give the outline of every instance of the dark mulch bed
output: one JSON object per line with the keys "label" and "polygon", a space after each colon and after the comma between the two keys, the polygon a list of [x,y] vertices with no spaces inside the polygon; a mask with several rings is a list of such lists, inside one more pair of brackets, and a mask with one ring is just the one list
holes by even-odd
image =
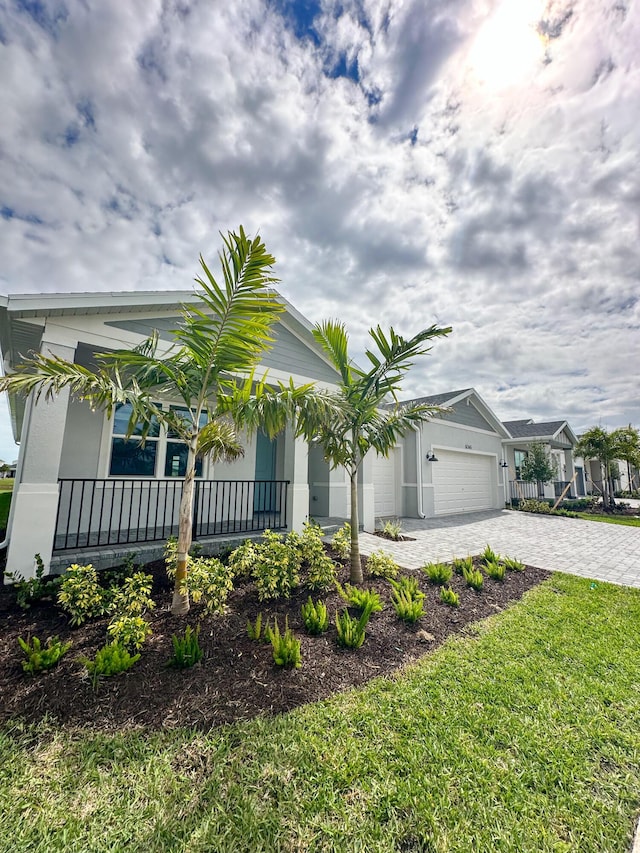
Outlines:
{"label": "dark mulch bed", "polygon": [[408,535],[401,534],[395,537],[386,533],[382,530],[377,530],[373,533],[380,538],[385,539],[389,541],[416,541],[414,537],[406,536]]}
{"label": "dark mulch bed", "polygon": [[[154,575],[157,607],[149,616],[154,633],[145,646],[140,660],[130,672],[102,681],[96,694],[77,657],[92,657],[106,639],[106,618],[75,629],[69,628],[66,618],[53,603],[41,602],[24,612],[16,607],[13,593],[5,588],[0,594],[0,722],[16,716],[33,723],[50,714],[62,726],[83,726],[98,730],[112,730],[130,727],[156,729],[184,726],[204,729],[264,714],[280,713],[361,684],[376,676],[386,676],[438,646],[450,635],[463,631],[467,625],[503,609],[550,575],[546,571],[529,566],[523,573],[509,572],[503,583],[486,578],[483,592],[474,592],[455,574],[450,585],[460,594],[460,608],[454,609],[439,603],[437,590],[420,574],[420,583],[426,593],[426,615],[411,628],[398,620],[389,602],[389,584],[383,580],[367,584],[378,590],[387,604],[382,612],[372,615],[364,645],[357,651],[339,649],[333,623],[322,637],[309,637],[303,630],[299,609],[309,593],[302,588],[288,601],[259,603],[254,585],[248,582],[231,593],[228,612],[224,617],[206,617],[196,605],[186,620],[173,617],[169,611],[171,595],[162,562],[145,567]],[[273,664],[271,646],[247,639],[246,622],[262,611],[264,617],[277,615],[281,627],[287,614],[289,623],[302,642],[302,669],[282,670]],[[73,647],[56,668],[35,676],[23,675],[17,637],[32,634],[44,639],[52,634],[73,641]],[[202,662],[191,669],[176,671],[165,666],[171,652],[171,636],[201,621],[200,642],[205,654]],[[344,603],[334,591],[324,596],[331,617]],[[349,580],[343,566],[340,580]]]}

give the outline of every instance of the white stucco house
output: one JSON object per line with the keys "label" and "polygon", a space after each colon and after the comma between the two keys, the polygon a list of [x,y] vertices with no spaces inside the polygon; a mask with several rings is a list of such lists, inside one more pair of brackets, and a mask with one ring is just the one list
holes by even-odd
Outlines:
{"label": "white stucco house", "polygon": [[[14,437],[21,444],[7,534],[7,568],[26,577],[34,575],[34,554],[40,554],[47,568],[64,569],[72,557],[104,567],[121,562],[123,553],[140,552],[153,559],[168,536],[176,532],[180,489],[186,458],[186,446],[159,428],[142,449],[135,440],[123,440],[129,414],[125,405],[111,419],[63,393],[50,402],[11,397],[9,401]],[[273,441],[261,434],[245,441],[245,457],[233,464],[202,463],[198,469],[194,538],[199,539],[271,529],[300,529],[312,509],[312,514],[347,517],[348,484],[344,470],[331,472],[314,449],[309,460],[309,447],[288,430]],[[0,339],[5,371],[11,372],[30,351],[54,354],[89,367],[96,352],[135,346],[157,328],[163,345],[170,346],[170,331],[177,326],[179,305],[193,301],[193,291],[17,295],[0,298]],[[275,330],[275,344],[265,356],[257,375],[303,384],[314,380],[318,387],[333,388],[338,377],[311,335],[311,324],[284,299],[285,310]],[[360,492],[362,520],[368,530],[375,526],[370,463],[366,463]]]}

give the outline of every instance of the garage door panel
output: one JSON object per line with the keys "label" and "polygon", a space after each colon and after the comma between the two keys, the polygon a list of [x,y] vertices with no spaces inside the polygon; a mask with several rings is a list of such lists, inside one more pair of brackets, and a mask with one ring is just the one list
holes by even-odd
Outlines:
{"label": "garage door panel", "polygon": [[438,462],[433,462],[434,510],[436,515],[453,514],[493,508],[493,468],[495,461],[493,457],[479,454],[441,450],[437,452]]}
{"label": "garage door panel", "polygon": [[374,512],[377,517],[395,516],[397,511],[396,498],[395,461],[393,454],[388,458],[378,456],[374,458],[373,467],[374,497]]}

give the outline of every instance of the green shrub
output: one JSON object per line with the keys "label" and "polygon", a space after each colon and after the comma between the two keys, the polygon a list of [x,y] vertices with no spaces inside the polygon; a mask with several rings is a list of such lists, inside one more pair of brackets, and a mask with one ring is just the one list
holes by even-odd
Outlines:
{"label": "green shrub", "polygon": [[341,528],[334,534],[331,540],[331,545],[338,554],[341,559],[348,559],[351,551],[351,525],[346,521]]}
{"label": "green shrub", "polygon": [[400,540],[402,535],[402,523],[397,519],[393,520],[389,520],[385,522],[382,528],[382,533],[390,539],[396,541]]}
{"label": "green shrub", "polygon": [[350,606],[362,611],[369,608],[371,613],[378,612],[383,609],[382,602],[378,593],[368,589],[359,588],[348,583],[343,587],[337,582],[336,587],[339,594]]}
{"label": "green shrub", "polygon": [[505,576],[506,569],[504,563],[491,561],[485,563],[485,570],[488,576],[495,580],[503,581]]}
{"label": "green shrub", "polygon": [[390,583],[394,590],[400,591],[413,598],[424,598],[424,594],[420,590],[417,577],[414,575],[403,575],[396,580],[390,580]]}
{"label": "green shrub", "polygon": [[[302,535],[298,537],[298,543],[297,547],[303,563],[306,567],[306,585],[313,590],[326,590],[331,588],[336,580],[336,565],[326,552],[322,539],[323,531],[317,524],[305,524]],[[289,543],[293,534],[289,534],[286,541]]]}
{"label": "green shrub", "polygon": [[433,584],[441,585],[450,582],[453,572],[453,568],[445,563],[430,563],[424,566],[422,570]]}
{"label": "green shrub", "polygon": [[140,649],[148,637],[152,634],[152,630],[149,624],[142,616],[136,615],[130,615],[126,614],[117,615],[112,619],[107,628],[107,632],[111,642],[122,646],[128,649]]}
{"label": "green shrub", "polygon": [[188,625],[187,625],[182,636],[172,635],[173,654],[167,664],[172,667],[182,669],[191,667],[200,661],[203,656],[203,652],[199,644],[200,625],[194,630]]}
{"label": "green shrub", "polygon": [[480,570],[474,569],[469,570],[465,568],[463,571],[463,577],[468,586],[478,591],[480,591],[483,587],[483,576]]}
{"label": "green shrub", "polygon": [[367,607],[363,611],[358,619],[351,617],[346,608],[341,614],[336,611],[335,620],[338,644],[342,647],[356,649],[361,647],[364,641],[366,632],[366,628],[372,611]]}
{"label": "green shrub", "polygon": [[320,634],[326,631],[328,627],[328,615],[326,605],[320,599],[315,605],[310,595],[307,601],[301,608],[301,614],[303,622],[308,633],[315,636]]}
{"label": "green shrub", "polygon": [[442,586],[440,590],[440,598],[441,602],[449,606],[456,607],[459,605],[459,596],[450,586],[446,587]]}
{"label": "green shrub", "polygon": [[25,655],[22,665],[24,672],[33,674],[52,667],[58,662],[71,646],[71,642],[61,643],[58,637],[49,638],[44,648],[42,646],[41,641],[36,637],[26,639],[18,638],[18,642]]}
{"label": "green shrub", "polygon": [[370,576],[375,577],[382,577],[386,579],[395,578],[399,572],[399,567],[393,558],[382,550],[378,550],[367,557],[367,571]]}
{"label": "green shrub", "polygon": [[198,557],[192,559],[188,573],[180,590],[189,593],[195,603],[203,602],[205,609],[208,614],[225,612],[227,597],[233,586],[233,568],[229,565],[225,565],[215,557]]}
{"label": "green shrub", "polygon": [[480,557],[481,560],[485,565],[489,563],[496,563],[500,561],[500,556],[487,544]]}
{"label": "green shrub", "polygon": [[256,544],[251,540],[245,540],[242,544],[233,550],[229,556],[228,563],[232,571],[234,578],[247,578],[251,576],[256,562],[257,557]]}
{"label": "green shrub", "polygon": [[270,638],[273,651],[273,655],[274,663],[278,666],[300,668],[301,664],[301,646],[300,641],[296,639],[288,624],[288,618],[285,618],[285,632],[281,635],[278,624],[277,619],[274,620],[274,627],[270,631]]}
{"label": "green shrub", "polygon": [[471,571],[474,569],[472,556],[468,556],[463,558],[454,558],[452,562],[453,569],[456,574],[460,575],[464,574],[464,570]]}
{"label": "green shrub", "polygon": [[524,571],[525,567],[524,563],[517,559],[508,557],[503,557],[502,561],[506,569],[512,571]]}
{"label": "green shrub", "polygon": [[113,613],[119,616],[140,616],[147,610],[155,609],[155,603],[151,597],[151,591],[153,583],[153,579],[151,575],[140,572],[136,572],[125,579],[121,587],[113,591],[110,608]]}
{"label": "green shrub", "polygon": [[424,594],[419,590],[417,578],[410,576],[403,576],[397,581],[390,581],[393,589],[391,598],[391,602],[398,617],[409,624],[413,624],[424,614]]}
{"label": "green shrub", "polygon": [[551,507],[547,502],[534,499],[521,500],[517,508],[521,511],[532,513],[551,514]]}
{"label": "green shrub", "polygon": [[94,690],[97,690],[99,679],[103,677],[110,677],[130,669],[140,658],[140,654],[131,655],[127,649],[115,643],[110,643],[99,649],[94,660],[85,657],[80,659],[86,668],[91,679]]}
{"label": "green shrub", "polygon": [[70,623],[75,626],[79,626],[91,618],[102,616],[107,611],[110,593],[102,588],[98,582],[96,570],[90,565],[82,566],[74,563],[66,571],[62,578],[57,598],[58,602],[64,611],[70,615]]}
{"label": "green shrub", "polygon": [[288,546],[281,535],[267,530],[263,536],[263,541],[258,548],[258,555],[253,571],[253,576],[258,593],[259,600],[280,598],[289,598],[293,589],[299,585],[299,574],[301,558],[297,548]]}
{"label": "green shrub", "polygon": [[23,610],[29,609],[32,603],[57,593],[61,578],[51,575],[44,577],[45,566],[39,553],[34,558],[36,565],[36,576],[27,580],[19,574],[5,571],[3,575],[12,583],[16,596],[16,604]]}
{"label": "green shrub", "polygon": [[262,633],[262,612],[259,612],[254,623],[252,623],[250,619],[247,619],[246,627],[249,639],[256,641],[260,641]]}

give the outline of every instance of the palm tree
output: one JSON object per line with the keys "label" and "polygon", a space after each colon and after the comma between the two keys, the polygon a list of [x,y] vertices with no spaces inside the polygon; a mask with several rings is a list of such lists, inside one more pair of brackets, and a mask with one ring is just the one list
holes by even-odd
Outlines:
{"label": "palm tree", "polygon": [[609,433],[601,427],[591,427],[581,436],[574,448],[574,456],[586,459],[597,459],[600,465],[602,480],[602,489],[603,505],[605,509],[615,507],[614,490],[613,486],[611,466],[613,462],[620,454],[619,440],[615,433]]}
{"label": "palm tree", "polygon": [[[191,544],[196,458],[207,455],[215,461],[232,461],[244,453],[236,432],[241,423],[254,430],[264,420],[264,428],[271,436],[281,430],[303,402],[314,396],[309,385],[297,389],[291,383],[274,390],[263,381],[255,384],[252,372],[272,341],[271,329],[285,307],[271,287],[277,281],[270,272],[275,260],[258,236],[250,240],[242,228],[223,237],[224,246],[219,255],[223,281],[219,285],[201,256],[202,277],[196,277],[198,305],[183,305],[179,327],[172,332],[173,341],[169,349],[161,353],[157,331],[134,349],[98,354],[95,372],[53,356],[40,354],[26,361],[18,373],[0,379],[0,390],[50,399],[67,386],[76,398],[88,401],[92,407],[105,410],[110,417],[120,404],[131,405],[127,439],[136,433],[136,440],[143,444],[150,430],[160,423],[188,446],[180,506],[177,564],[172,611],[177,616],[189,612],[189,596],[185,589],[188,555]],[[322,410],[322,396],[308,405],[307,420],[313,425],[314,413]],[[181,407],[161,406],[179,401]]]}
{"label": "palm tree", "polygon": [[396,402],[401,379],[410,367],[415,356],[426,354],[432,348],[425,343],[436,337],[449,334],[452,329],[433,326],[406,340],[391,329],[386,336],[379,325],[369,332],[377,351],[367,349],[365,353],[371,365],[370,371],[364,371],[355,365],[348,353],[348,337],[344,324],[330,320],[316,325],[313,330],[314,337],[323,349],[340,376],[338,391],[334,394],[335,410],[331,418],[321,423],[317,417],[313,425],[303,427],[308,438],[317,441],[323,449],[325,457],[333,467],[345,467],[350,479],[350,514],[351,536],[350,579],[353,584],[362,583],[358,528],[357,475],[365,455],[372,449],[380,455],[387,456],[398,440],[410,429],[442,411],[442,407],[417,404],[402,406]]}

